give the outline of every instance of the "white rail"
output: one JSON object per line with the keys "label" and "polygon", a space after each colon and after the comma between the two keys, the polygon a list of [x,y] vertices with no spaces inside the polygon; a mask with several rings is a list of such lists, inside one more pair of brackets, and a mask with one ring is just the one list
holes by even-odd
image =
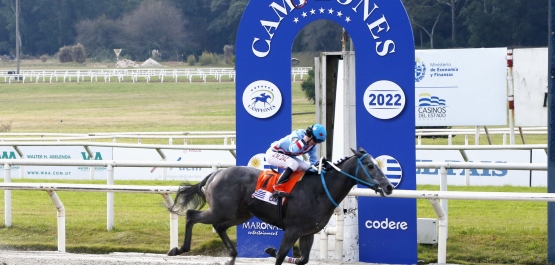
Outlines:
{"label": "white rail", "polygon": [[[30,159],[0,159],[0,165],[4,165],[4,185],[11,185],[11,167],[15,165],[23,166],[27,165],[44,166],[75,166],[102,167],[107,167],[107,185],[114,186],[114,167],[158,167],[162,168],[175,167],[186,167],[211,168],[215,171],[219,168],[224,168],[236,165],[233,163],[197,163],[173,161],[146,161],[122,160],[118,161],[100,160],[52,160]],[[107,193],[107,228],[110,232],[114,226],[114,195],[111,191]],[[5,202],[5,226],[10,227],[12,224],[12,214],[11,191],[7,189],[4,196]],[[59,199],[56,199],[57,195],[48,193],[56,205]],[[66,217],[63,213],[59,211],[59,217]]]}
{"label": "white rail", "polygon": [[231,140],[231,144],[235,144],[236,135],[235,132],[229,131],[230,132],[209,133],[198,132],[192,133],[184,132],[166,133],[162,132],[142,133],[99,133],[77,134],[35,133],[0,133],[0,142],[29,141],[42,141],[40,142],[49,141],[79,141],[90,140],[88,141],[111,139],[113,143],[116,143],[118,138],[121,139],[137,139],[139,145],[143,139],[167,139],[169,145],[172,145],[175,139],[182,139],[184,144],[188,144],[188,140],[199,139],[222,139],[224,146],[228,144],[229,140]]}
{"label": "white rail", "polygon": [[[3,79],[4,83],[11,83],[19,78],[23,83],[36,82],[34,83],[59,82],[99,82],[111,82],[112,80],[120,82],[140,82],[138,81],[150,82],[154,79],[162,83],[166,80],[172,82],[209,82],[207,81],[219,82],[226,81],[231,82],[235,81],[236,72],[234,68],[190,68],[176,69],[154,68],[133,68],[129,69],[119,68],[117,69],[87,69],[77,70],[73,69],[67,70],[29,70],[21,69],[19,75],[15,74],[11,74],[6,70],[0,70],[0,80]],[[292,82],[298,79],[304,79],[311,67],[293,67],[291,73]]]}
{"label": "white rail", "polygon": [[[46,191],[49,195],[57,210],[58,246],[58,251],[62,252],[66,252],[66,242],[65,209],[63,204],[56,192],[59,191],[97,192],[107,192],[112,195],[115,192],[136,193],[159,194],[163,196],[166,207],[171,208],[174,204],[171,195],[176,193],[179,187],[173,186],[143,186],[121,185],[65,184],[45,184],[23,183],[0,183],[0,188],[6,192],[13,190],[33,190]],[[170,249],[178,246],[178,216],[174,213],[170,213]],[[10,204],[10,208],[6,207],[6,218],[9,214],[10,218],[12,213],[7,211],[12,208]]]}
{"label": "white rail", "polygon": [[[168,167],[196,167],[209,166],[209,163],[202,164],[192,163],[157,161],[153,162],[125,161],[66,161],[22,160],[0,160],[0,164],[4,163],[5,177],[5,183],[0,183],[0,189],[5,190],[5,200],[6,226],[11,226],[11,190],[43,190],[48,192],[58,211],[58,251],[65,251],[65,211],[61,202],[55,192],[60,190],[69,191],[84,191],[107,192],[113,196],[113,192],[158,193],[163,195],[167,206],[171,206],[171,198],[169,194],[176,192],[177,187],[156,187],[113,185],[113,181],[107,185],[57,184],[11,183],[10,174],[12,165],[64,165],[73,166],[77,165],[88,166],[108,166],[108,174],[113,180],[113,167],[119,166]],[[397,198],[405,198],[428,199],[432,205],[439,219],[438,248],[438,263],[446,263],[446,252],[448,221],[447,199],[466,200],[500,200],[523,201],[538,201],[555,202],[555,194],[551,193],[468,192],[452,191],[447,191],[447,168],[465,169],[472,168],[478,169],[482,168],[497,169],[528,170],[547,170],[547,164],[526,164],[522,163],[504,164],[477,163],[471,162],[445,162],[441,163],[425,162],[417,162],[416,168],[439,168],[441,177],[440,191],[396,190],[388,197]],[[170,215],[170,238],[170,248],[177,246],[177,216]],[[352,196],[378,196],[374,191],[367,189],[360,189],[356,188],[348,194]],[[233,165],[216,164],[219,168]],[[111,223],[113,227],[113,212]],[[110,223],[108,223],[108,229],[110,229]]]}

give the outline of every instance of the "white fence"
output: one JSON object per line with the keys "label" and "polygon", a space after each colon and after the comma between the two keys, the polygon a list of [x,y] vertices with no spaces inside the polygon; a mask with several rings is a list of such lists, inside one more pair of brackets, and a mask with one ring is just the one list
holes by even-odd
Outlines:
{"label": "white fence", "polygon": [[526,144],[525,135],[547,135],[547,127],[520,127],[512,129],[508,128],[488,128],[484,126],[482,129],[478,125],[473,129],[416,129],[417,145],[422,145],[422,137],[439,137],[443,136],[448,138],[448,144],[451,145],[453,137],[457,136],[461,136],[465,138],[465,145],[469,144],[468,137],[474,135],[474,145],[479,145],[480,144],[479,140],[482,135],[486,136],[490,145],[491,145],[490,135],[502,135],[503,145],[509,144],[508,143],[506,138],[513,139],[515,134],[521,135],[520,136],[522,143]]}
{"label": "white fence", "polygon": [[[101,69],[75,70],[20,70],[19,75],[13,74],[13,71],[0,70],[0,79],[6,83],[19,82],[18,79],[24,83],[36,82],[34,83],[71,82],[109,82],[115,81],[120,82],[143,82],[158,81],[163,83],[165,81],[176,82],[180,81],[197,82],[218,81],[216,82],[229,81],[235,81],[236,72],[234,68],[201,68],[179,69],[156,69],[137,68],[125,69],[121,68],[119,69]],[[301,80],[307,76],[311,67],[292,67],[292,81]]]}
{"label": "white fence", "polygon": [[[65,210],[62,203],[57,196],[56,191],[74,191],[107,192],[108,204],[108,210],[107,227],[109,231],[113,227],[113,192],[153,193],[162,194],[167,207],[172,205],[171,194],[176,192],[178,187],[136,186],[113,185],[113,168],[117,166],[166,167],[175,167],[198,166],[217,168],[233,166],[220,164],[198,164],[192,165],[181,162],[163,162],[111,161],[67,161],[17,160],[0,160],[0,164],[4,164],[5,176],[5,183],[0,183],[0,189],[5,190],[5,211],[6,226],[11,226],[11,190],[42,190],[48,192],[58,212],[58,250],[65,253]],[[549,193],[518,193],[496,192],[459,192],[447,191],[447,168],[486,168],[523,170],[521,169],[547,170],[547,164],[496,164],[460,162],[456,163],[417,163],[417,168],[439,168],[441,173],[441,180],[440,191],[397,190],[389,197],[396,198],[406,198],[429,199],[439,219],[438,263],[446,263],[446,252],[448,221],[447,199],[468,200],[500,200],[523,201],[538,201],[555,202],[555,194]],[[10,170],[11,165],[34,165],[32,164],[47,165],[62,165],[73,166],[77,165],[88,166],[108,166],[108,175],[112,175],[111,181],[106,185],[43,184],[11,183]],[[177,216],[170,213],[170,248],[177,247]],[[379,196],[369,189],[360,189],[356,188],[348,194],[352,196]]]}
{"label": "white fence", "polygon": [[189,140],[202,139],[222,139],[224,145],[230,143],[234,145],[236,137],[235,131],[206,132],[200,131],[195,132],[135,132],[113,133],[98,133],[76,134],[52,133],[0,133],[0,143],[5,142],[10,142],[10,143],[19,141],[40,142],[53,141],[57,142],[66,141],[77,141],[90,140],[88,141],[111,139],[112,143],[116,143],[118,139],[136,139],[139,144],[145,139],[167,139],[169,145],[172,145],[176,139],[183,140],[183,144],[187,144]]}

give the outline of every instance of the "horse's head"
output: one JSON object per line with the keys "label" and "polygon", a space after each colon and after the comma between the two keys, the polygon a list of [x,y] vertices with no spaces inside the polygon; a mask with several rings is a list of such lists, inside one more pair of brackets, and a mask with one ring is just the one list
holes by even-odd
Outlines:
{"label": "horse's head", "polygon": [[372,189],[379,193],[383,196],[392,194],[393,190],[393,186],[382,171],[380,166],[374,158],[366,152],[363,148],[359,147],[358,150],[351,149],[355,155],[358,160],[357,172],[356,174],[357,178],[363,179],[359,183]]}

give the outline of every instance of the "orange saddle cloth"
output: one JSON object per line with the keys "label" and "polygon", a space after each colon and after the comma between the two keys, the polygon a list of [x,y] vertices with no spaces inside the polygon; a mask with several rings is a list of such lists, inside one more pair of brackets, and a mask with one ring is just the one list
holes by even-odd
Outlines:
{"label": "orange saddle cloth", "polygon": [[[277,205],[277,198],[272,197],[274,190],[274,186],[277,182],[281,174],[276,172],[272,170],[263,170],[259,175],[255,191],[252,195],[252,197],[272,204]],[[290,193],[298,181],[303,177],[305,172],[299,171],[294,171],[287,182],[282,184],[281,185],[286,193]]]}

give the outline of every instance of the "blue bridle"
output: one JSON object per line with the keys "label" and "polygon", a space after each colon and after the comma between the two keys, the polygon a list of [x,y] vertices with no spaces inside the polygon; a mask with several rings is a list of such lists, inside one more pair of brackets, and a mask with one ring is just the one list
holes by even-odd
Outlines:
{"label": "blue bridle", "polygon": [[[362,163],[362,159],[369,154],[365,154],[359,158],[357,158],[358,162],[357,167],[355,171],[355,176],[349,174],[340,169],[337,171],[339,172],[346,176],[351,178],[358,182],[356,183],[359,184],[363,184],[370,187],[374,187],[378,184],[373,180],[373,178],[368,172]],[[328,197],[334,206],[337,207],[340,205],[332,198],[330,193],[325,182],[324,176],[325,172],[325,171],[321,170],[320,176],[321,176],[322,183]],[[372,183],[362,180],[356,177],[358,173],[359,167],[361,167],[366,175],[370,180]]]}

